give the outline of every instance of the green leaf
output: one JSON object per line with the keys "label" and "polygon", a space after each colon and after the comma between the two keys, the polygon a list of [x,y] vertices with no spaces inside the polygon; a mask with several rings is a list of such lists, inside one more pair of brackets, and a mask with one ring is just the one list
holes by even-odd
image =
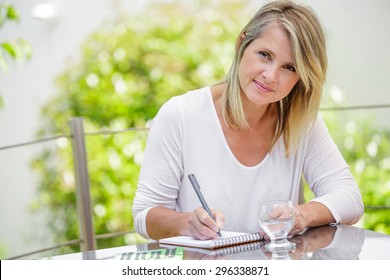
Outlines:
{"label": "green leaf", "polygon": [[18,45],[20,49],[24,56],[25,60],[30,60],[32,56],[32,49],[31,45],[27,41],[23,39],[19,39],[17,42]]}
{"label": "green leaf", "polygon": [[15,44],[7,42],[3,43],[0,46],[8,55],[15,59],[19,58],[18,57],[18,53],[17,46]]}
{"label": "green leaf", "polygon": [[7,10],[7,19],[12,20],[19,21],[20,17],[18,12],[17,11],[12,5],[8,5]]}
{"label": "green leaf", "polygon": [[0,28],[4,25],[7,20],[19,21],[20,19],[19,13],[17,11],[12,5],[8,4],[0,4]]}
{"label": "green leaf", "polygon": [[32,50],[31,46],[26,40],[20,39],[14,42],[6,42],[1,44],[0,47],[1,48],[12,58],[18,62],[20,62],[25,61],[30,59],[32,55]]}

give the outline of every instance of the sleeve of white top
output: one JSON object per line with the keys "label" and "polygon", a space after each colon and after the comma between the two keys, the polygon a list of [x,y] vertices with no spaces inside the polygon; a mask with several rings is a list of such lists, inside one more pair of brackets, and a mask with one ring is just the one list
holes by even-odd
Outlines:
{"label": "sleeve of white top", "polygon": [[305,156],[304,171],[304,176],[309,186],[314,193],[316,198],[312,200],[324,204],[331,212],[337,223],[354,224],[359,220],[363,213],[364,209],[362,197],[359,189],[352,175],[348,166],[330,135],[326,126],[320,114],[308,134],[307,141],[307,152]]}
{"label": "sleeve of white top", "polygon": [[162,206],[171,209],[175,209],[176,201],[183,172],[182,153],[182,122],[183,117],[179,103],[174,97],[162,106],[157,115],[154,119],[149,134],[143,160],[136,193],[133,203],[133,213],[135,230],[144,237],[149,238],[146,225],[146,217],[150,209],[157,206]]}

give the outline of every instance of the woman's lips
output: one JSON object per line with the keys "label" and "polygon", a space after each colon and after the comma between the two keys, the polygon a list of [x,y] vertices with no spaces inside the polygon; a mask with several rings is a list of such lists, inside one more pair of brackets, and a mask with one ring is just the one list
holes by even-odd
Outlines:
{"label": "woman's lips", "polygon": [[273,91],[273,89],[255,80],[253,80],[255,84],[256,87],[262,91],[268,93]]}

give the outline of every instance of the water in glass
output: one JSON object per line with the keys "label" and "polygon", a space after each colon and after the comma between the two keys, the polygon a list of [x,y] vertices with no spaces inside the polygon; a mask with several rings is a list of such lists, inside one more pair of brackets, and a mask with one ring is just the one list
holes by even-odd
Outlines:
{"label": "water in glass", "polygon": [[270,201],[262,204],[259,210],[259,223],[264,232],[270,237],[271,242],[266,245],[266,249],[271,250],[280,250],[293,249],[295,244],[288,241],[287,238],[288,234],[291,230],[294,224],[294,207],[291,201]]}

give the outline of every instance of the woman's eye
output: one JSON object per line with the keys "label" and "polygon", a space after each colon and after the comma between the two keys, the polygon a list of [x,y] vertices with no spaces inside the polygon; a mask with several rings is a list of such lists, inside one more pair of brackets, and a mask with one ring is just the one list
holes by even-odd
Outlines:
{"label": "woman's eye", "polygon": [[270,57],[268,53],[263,51],[261,51],[260,50],[259,55],[265,58],[269,58]]}
{"label": "woman's eye", "polygon": [[286,69],[293,72],[297,72],[296,71],[295,67],[291,65],[289,65],[285,66]]}

